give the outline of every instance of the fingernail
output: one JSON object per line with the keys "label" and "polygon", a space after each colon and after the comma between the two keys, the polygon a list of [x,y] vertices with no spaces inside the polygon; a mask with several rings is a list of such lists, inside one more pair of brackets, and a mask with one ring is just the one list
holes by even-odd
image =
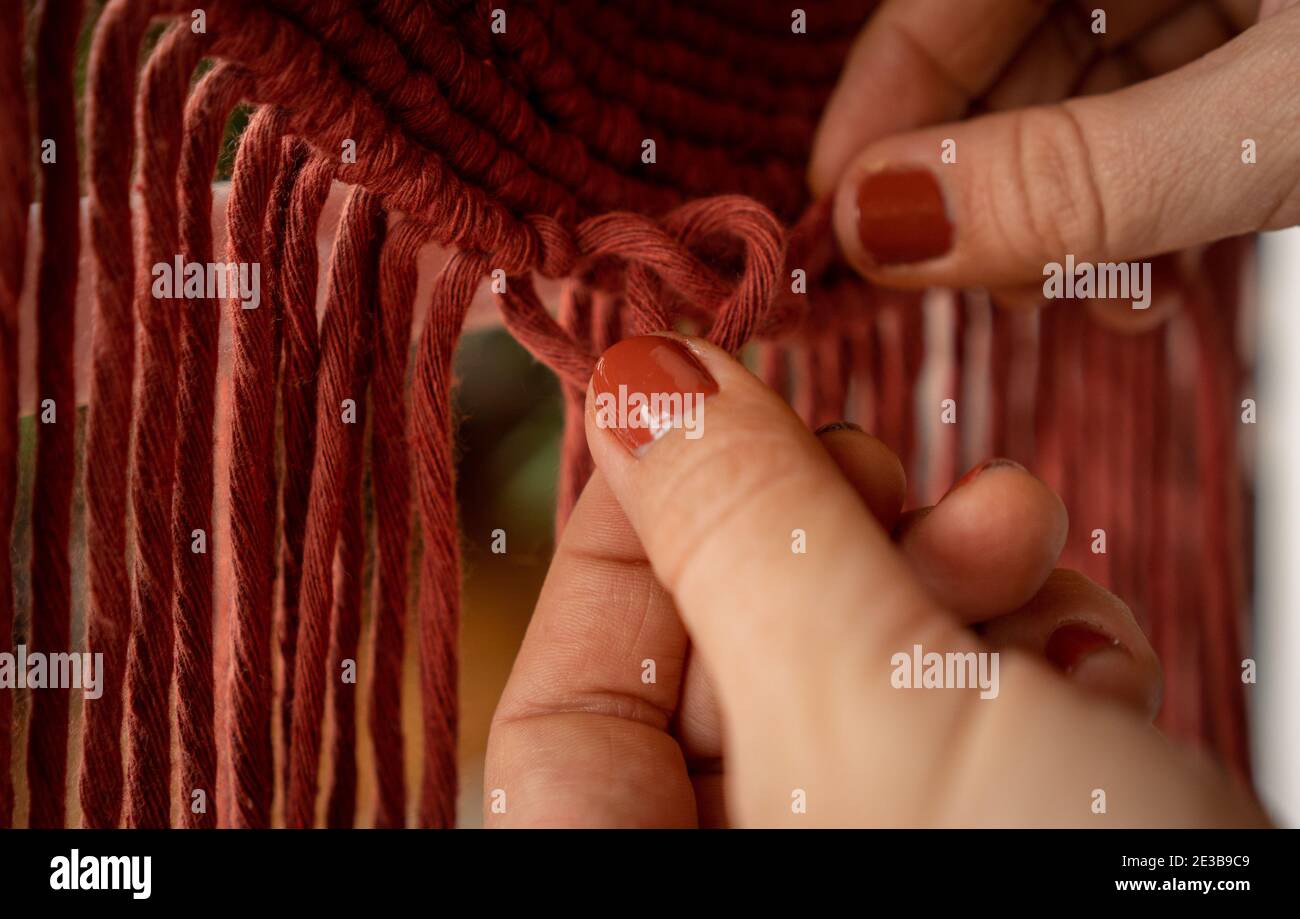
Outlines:
{"label": "fingernail", "polygon": [[684,428],[686,439],[696,439],[703,434],[703,400],[718,391],[718,385],[698,358],[679,340],[661,336],[640,336],[623,340],[606,351],[597,362],[592,378],[597,426],[608,428],[634,456],[640,456],[648,446],[675,427]]}
{"label": "fingernail", "polygon": [[823,425],[815,430],[815,436],[819,436],[837,431],[846,430],[861,432],[864,430],[858,425],[848,421],[837,421]]}
{"label": "fingernail", "polygon": [[1012,460],[1004,458],[993,458],[975,466],[954,483],[952,487],[945,493],[945,497],[965,485],[973,481],[986,471],[995,468],[1012,468],[1024,471],[1024,467]]}
{"label": "fingernail", "polygon": [[863,180],[858,190],[859,237],[865,251],[874,262],[881,265],[894,265],[924,261],[944,255],[952,247],[953,227],[948,217],[940,186],[931,171],[919,168],[885,170],[869,174]]}
{"label": "fingernail", "polygon": [[1045,657],[1058,669],[1067,674],[1073,672],[1083,660],[1093,654],[1106,649],[1124,650],[1120,642],[1111,636],[1082,623],[1070,623],[1060,627],[1050,636],[1045,649]]}

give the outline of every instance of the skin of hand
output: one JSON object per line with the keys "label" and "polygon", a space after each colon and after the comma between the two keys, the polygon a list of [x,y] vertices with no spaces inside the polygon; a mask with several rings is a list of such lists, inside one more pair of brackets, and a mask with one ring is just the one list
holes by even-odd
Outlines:
{"label": "skin of hand", "polygon": [[[816,196],[834,195],[834,230],[847,260],[872,281],[891,287],[988,287],[1002,305],[1041,304],[1044,266],[1072,254],[1079,263],[1135,261],[1245,233],[1286,228],[1300,221],[1300,0],[1129,0],[1123,4],[1077,0],[885,0],[858,38],[821,120],[808,176]],[[911,225],[927,237],[905,251],[881,249]],[[1108,312],[1113,322],[1145,324],[1151,316],[1128,309]],[[1097,7],[1107,12],[1104,34],[1092,30]],[[1158,260],[1155,265],[1157,297],[1169,269]],[[946,144],[956,162],[942,161]]]}
{"label": "skin of hand", "polygon": [[[704,341],[664,335],[624,341],[602,356],[588,392],[587,438],[597,469],[568,523],[492,726],[485,770],[485,819],[489,826],[1070,826],[1263,825],[1267,820],[1250,797],[1218,768],[1170,744],[1148,723],[1158,704],[1161,674],[1155,656],[1123,602],[1077,574],[1053,568],[1067,529],[1064,507],[1047,487],[1015,464],[997,460],[973,469],[936,506],[901,515],[903,467],[882,443],[851,427],[811,433],[784,402],[734,359]],[[650,391],[654,366],[670,368],[679,392],[705,392],[698,438],[674,427],[634,451],[601,420],[597,392]],[[999,652],[1001,689],[990,699],[975,689],[895,689],[893,657],[917,645],[927,652]],[[805,536],[804,552],[792,551],[795,530]]]}

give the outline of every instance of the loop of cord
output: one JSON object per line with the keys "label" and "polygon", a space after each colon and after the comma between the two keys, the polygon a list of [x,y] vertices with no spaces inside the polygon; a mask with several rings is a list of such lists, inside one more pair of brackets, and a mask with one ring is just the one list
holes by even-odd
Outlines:
{"label": "loop of cord", "polygon": [[[733,195],[692,202],[672,211],[661,223],[636,214],[616,213],[590,219],[578,227],[571,243],[565,240],[562,229],[551,221],[535,223],[548,237],[550,251],[563,253],[564,265],[572,272],[580,265],[611,258],[625,263],[628,301],[638,330],[648,332],[671,328],[679,311],[665,308],[667,304],[692,303],[699,312],[714,317],[707,336],[725,350],[734,351],[751,338],[764,320],[785,255],[783,229],[769,211],[754,201]],[[585,388],[595,359],[582,334],[576,335],[552,318],[541,304],[527,275],[510,278],[499,303],[506,327],[531,352],[569,384]],[[731,290],[695,253],[691,248],[725,235],[739,239],[745,248],[743,274]]]}
{"label": "loop of cord", "polygon": [[756,201],[738,196],[722,196],[687,203],[667,216],[664,224],[686,247],[694,246],[718,235],[727,234],[740,240],[745,248],[743,273],[734,289],[716,309],[716,317],[706,336],[725,351],[735,351],[752,337],[765,318],[778,274],[784,265],[785,251],[785,233],[770,211]]}

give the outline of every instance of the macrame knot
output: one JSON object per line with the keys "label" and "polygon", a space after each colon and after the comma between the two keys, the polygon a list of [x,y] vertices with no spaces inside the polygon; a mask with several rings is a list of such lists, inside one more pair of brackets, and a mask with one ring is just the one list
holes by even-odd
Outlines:
{"label": "macrame knot", "polygon": [[708,339],[727,351],[736,351],[752,337],[769,310],[779,274],[783,269],[785,258],[785,234],[781,225],[767,208],[752,199],[742,196],[722,196],[688,203],[671,212],[665,221],[666,227],[685,247],[692,248],[731,239],[739,242],[743,250],[743,267],[739,278],[725,300],[717,307],[712,326],[707,333]]}
{"label": "macrame knot", "polygon": [[[576,231],[578,245],[596,278],[609,279],[609,261],[623,265],[623,286],[636,334],[672,328],[680,319],[708,325],[707,338],[732,352],[748,341],[766,314],[784,258],[784,231],[772,213],[756,201],[742,196],[722,196],[684,204],[658,222],[638,214],[612,213],[584,221]],[[712,265],[731,269],[739,278],[730,283]]]}
{"label": "macrame knot", "polygon": [[526,218],[526,223],[535,233],[539,244],[537,270],[544,276],[550,278],[563,278],[573,274],[580,255],[578,247],[572,235],[554,218],[540,213]]}

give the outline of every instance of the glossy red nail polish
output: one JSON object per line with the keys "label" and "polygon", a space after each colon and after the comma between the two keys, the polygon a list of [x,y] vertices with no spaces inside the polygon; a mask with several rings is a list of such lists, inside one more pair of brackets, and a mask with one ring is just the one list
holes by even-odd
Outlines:
{"label": "glossy red nail polish", "polygon": [[686,345],[675,339],[662,336],[640,336],[621,341],[606,351],[597,362],[592,378],[597,426],[608,428],[633,455],[640,456],[648,446],[676,426],[682,428],[689,440],[703,435],[703,400],[718,391],[718,385],[699,359]]}
{"label": "glossy red nail polish", "polygon": [[953,230],[938,181],[929,170],[918,168],[884,170],[864,176],[857,193],[859,239],[867,255],[878,265],[894,265],[926,261],[946,254],[952,248]]}
{"label": "glossy red nail polish", "polygon": [[1058,628],[1050,637],[1045,648],[1045,655],[1050,663],[1066,674],[1070,673],[1087,657],[1104,649],[1110,648],[1124,650],[1118,640],[1083,623],[1069,623]]}

